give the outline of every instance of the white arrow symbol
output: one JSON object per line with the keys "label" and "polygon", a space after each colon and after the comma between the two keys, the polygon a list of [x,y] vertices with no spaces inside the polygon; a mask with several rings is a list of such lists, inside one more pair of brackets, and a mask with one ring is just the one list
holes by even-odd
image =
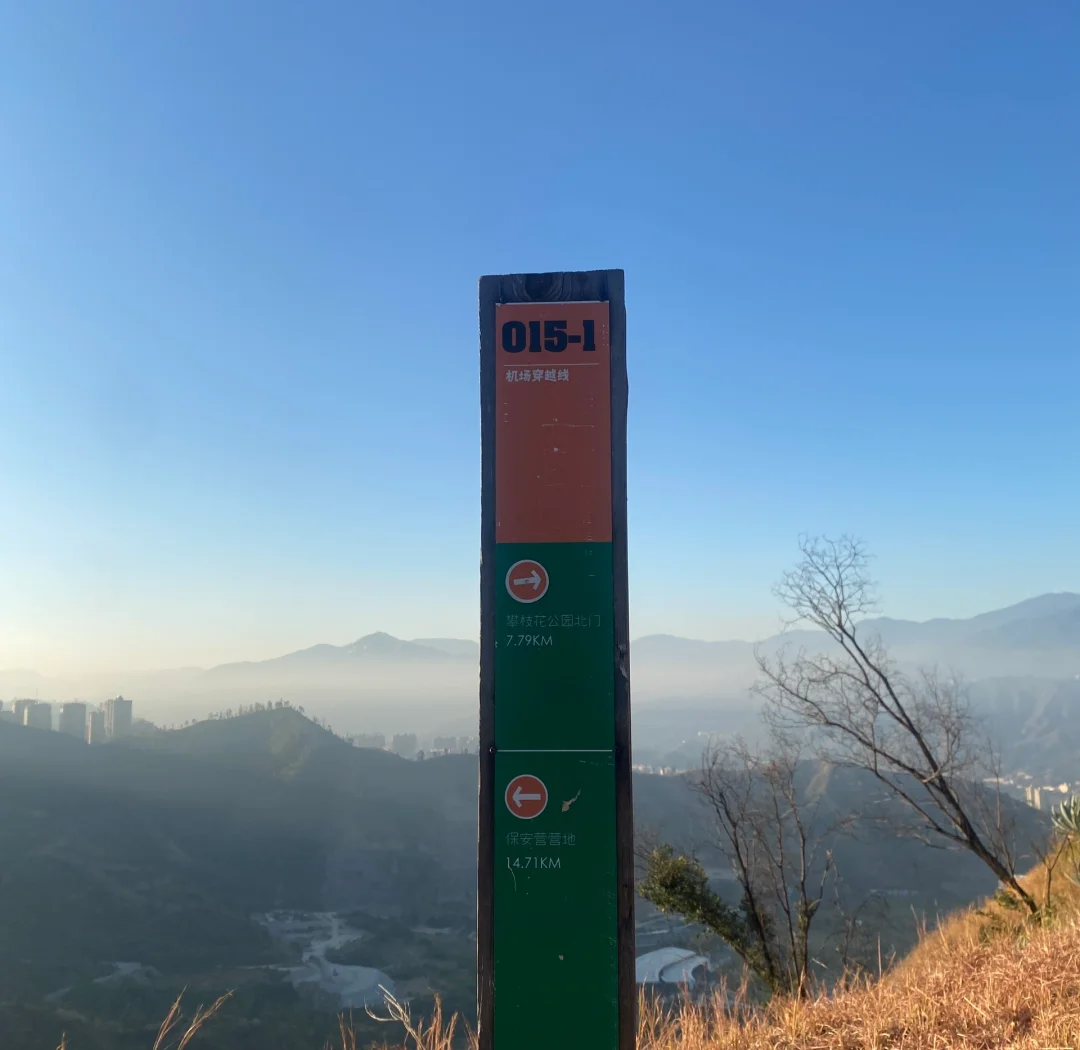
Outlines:
{"label": "white arrow symbol", "polygon": [[512,796],[513,800],[518,808],[520,809],[524,801],[541,801],[543,795],[539,794],[523,793],[520,785],[515,790]]}
{"label": "white arrow symbol", "polygon": [[534,568],[530,576],[523,578],[517,578],[512,581],[515,586],[523,586],[531,583],[535,592],[538,590],[542,582],[542,578]]}

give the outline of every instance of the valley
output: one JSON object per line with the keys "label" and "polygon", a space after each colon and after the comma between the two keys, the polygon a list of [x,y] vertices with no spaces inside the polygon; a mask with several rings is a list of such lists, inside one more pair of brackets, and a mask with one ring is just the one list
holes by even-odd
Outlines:
{"label": "valley", "polygon": [[[474,998],[476,756],[458,754],[417,761],[349,744],[293,710],[281,707],[89,748],[58,734],[0,724],[0,835],[7,846],[0,860],[0,979],[8,1002],[0,1011],[0,1031],[28,1012],[42,1024],[75,1011],[93,1029],[109,1030],[117,1050],[137,1046],[138,1024],[121,1040],[114,1003],[123,999],[122,1017],[149,1019],[184,986],[217,995],[230,988],[314,1032],[341,1010],[360,1011],[379,1002],[380,985],[421,1005],[437,993],[454,1009],[470,1016]],[[871,784],[849,772],[808,762],[799,777],[803,801],[823,829],[838,815],[873,808],[875,821],[830,843],[841,879],[821,921],[819,950],[828,958],[844,909],[862,908],[887,954],[903,952],[913,943],[919,916],[928,920],[993,891],[993,882],[971,857],[926,848],[897,836]],[[638,841],[668,841],[703,858],[722,894],[730,878],[705,810],[686,776],[636,775],[634,785]],[[731,954],[692,926],[667,919],[639,900],[642,951],[650,945],[694,946],[723,966]],[[1022,856],[1046,833],[1043,816],[1017,802],[1016,852]],[[216,1029],[227,1046],[244,1046],[243,1034],[224,1024]]]}

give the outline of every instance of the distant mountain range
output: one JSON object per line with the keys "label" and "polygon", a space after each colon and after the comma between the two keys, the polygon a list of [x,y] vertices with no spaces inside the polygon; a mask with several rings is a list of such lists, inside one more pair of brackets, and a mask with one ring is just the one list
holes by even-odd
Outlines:
{"label": "distant mountain range", "polygon": [[361,661],[433,661],[468,658],[478,659],[479,647],[473,642],[449,639],[445,640],[403,641],[381,631],[363,637],[345,646],[321,644],[264,661],[231,663],[217,666],[207,673],[213,675],[243,674],[255,670],[267,669],[300,670],[305,671],[322,668],[339,668]]}
{"label": "distant mountain range", "polygon": [[[881,617],[862,621],[861,630],[876,634],[890,647],[928,647],[945,651],[954,649],[1047,651],[1074,650],[1080,655],[1080,594],[1064,592],[1042,595],[999,610],[964,619],[939,618],[920,622]],[[340,669],[354,665],[393,662],[426,664],[479,659],[479,643],[466,639],[442,638],[400,639],[384,632],[375,632],[344,645],[320,644],[270,659],[227,663],[202,671],[196,667],[157,673],[184,675],[242,675],[260,671]],[[738,640],[706,641],[665,634],[644,635],[632,642],[632,656],[641,661],[713,663],[739,659],[758,648],[769,653],[783,646],[813,646],[826,643],[825,635],[815,631],[791,630],[756,643]],[[0,671],[0,675],[17,676],[40,686],[49,681],[34,670]]]}
{"label": "distant mountain range", "polygon": [[[1080,594],[1056,593],[1043,595],[1006,608],[964,619],[935,619],[921,623],[882,617],[865,620],[860,626],[864,633],[877,635],[889,647],[892,657],[907,671],[919,666],[936,666],[959,673],[970,680],[1031,677],[1068,680],[1080,674]],[[773,656],[782,649],[828,649],[831,643],[821,632],[794,629],[755,643],[698,641],[659,634],[640,638],[632,645],[632,664],[636,676],[650,691],[664,681],[672,695],[702,695],[697,683],[710,678],[738,689],[756,678],[755,652]]]}
{"label": "distant mountain range", "polygon": [[[1030,599],[1006,608],[963,619],[938,618],[923,622],[900,620],[884,617],[865,620],[860,625],[860,630],[878,635],[888,646],[925,646],[944,650],[957,648],[1050,650],[1055,649],[1074,649],[1080,652],[1080,593],[1053,593]],[[683,660],[698,658],[710,659],[731,657],[754,647],[753,643],[734,641],[705,642],[667,635],[649,635],[635,640],[633,653],[639,657]],[[758,643],[763,650],[770,651],[785,645],[813,645],[824,641],[819,631],[791,630]]]}
{"label": "distant mountain range", "polygon": [[[920,622],[883,618],[868,619],[860,625],[862,630],[879,635],[887,645],[950,648],[1049,650],[1080,649],[1080,594],[1056,593],[1033,598],[1009,607],[964,619],[941,618]],[[343,646],[322,644],[264,661],[232,663],[212,668],[211,675],[256,669],[338,667],[359,661],[422,661],[479,659],[479,645],[473,640],[440,638],[402,640],[378,631]],[[673,635],[655,634],[641,637],[632,642],[632,655],[643,660],[687,660],[711,662],[742,656],[756,645],[745,641],[702,641]],[[820,632],[796,630],[775,635],[757,644],[767,652],[784,645],[813,645],[824,641]]]}
{"label": "distant mountain range", "polygon": [[[920,622],[883,618],[868,619],[860,625],[862,630],[879,635],[888,646],[922,646],[946,650],[954,648],[1032,650],[1075,649],[1080,655],[1080,594],[1056,593],[1033,598],[1009,607],[964,619],[936,619]],[[418,639],[406,642],[380,631],[343,646],[319,645],[265,661],[221,665],[209,673],[231,672],[237,669],[332,666],[337,667],[356,661],[419,661],[479,659],[479,646],[475,641],[460,639]],[[632,656],[640,660],[713,662],[739,658],[755,648],[755,643],[740,641],[703,641],[672,635],[656,634],[643,636],[632,642]],[[797,630],[777,634],[757,644],[767,652],[785,645],[817,645],[826,641],[820,632]]]}
{"label": "distant mountain range", "polygon": [[[58,701],[76,696],[92,700],[120,692],[135,698],[147,717],[166,724],[254,702],[283,698],[306,706],[345,730],[475,732],[479,647],[474,640],[446,638],[400,639],[379,631],[344,645],[321,644],[265,660],[230,663],[204,670],[196,668],[95,676],[63,680],[46,678],[32,671],[0,671],[0,698],[27,695]],[[1035,679],[1072,680],[1080,676],[1080,594],[1055,592],[967,619],[934,619],[922,623],[881,617],[864,621],[863,630],[879,634],[902,669],[933,665],[962,674],[970,681]],[[828,638],[818,631],[792,630],[755,643],[744,641],[708,641],[658,634],[636,638],[630,650],[635,707],[644,713],[657,703],[673,711],[673,704],[720,714],[753,707],[748,691],[758,675],[755,653],[774,654],[783,647],[828,648]]]}

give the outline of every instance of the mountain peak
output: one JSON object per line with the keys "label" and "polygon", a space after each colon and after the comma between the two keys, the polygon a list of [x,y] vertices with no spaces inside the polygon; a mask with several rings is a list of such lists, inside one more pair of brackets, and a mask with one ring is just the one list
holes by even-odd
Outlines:
{"label": "mountain peak", "polygon": [[422,659],[443,659],[446,654],[424,645],[399,639],[385,632],[376,632],[365,636],[350,644],[342,647],[343,654],[349,657],[384,657]]}
{"label": "mountain peak", "polygon": [[368,660],[433,661],[449,659],[448,653],[439,649],[399,639],[385,632],[374,632],[344,646],[320,644],[265,661],[221,665],[207,672],[212,675],[249,673],[277,669],[288,669],[310,673],[322,669],[338,669],[355,661]]}

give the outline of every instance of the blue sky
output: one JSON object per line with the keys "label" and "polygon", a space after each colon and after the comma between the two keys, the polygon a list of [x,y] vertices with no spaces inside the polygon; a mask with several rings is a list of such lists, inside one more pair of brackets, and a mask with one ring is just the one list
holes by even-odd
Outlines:
{"label": "blue sky", "polygon": [[533,7],[502,3],[65,2],[5,5],[0,72],[0,667],[162,666],[258,657],[383,629],[402,636],[477,636],[479,470],[476,280],[483,273],[618,266],[627,270],[631,411],[629,446],[633,631],[719,637],[759,635],[775,622],[771,584],[792,561],[800,531],[858,532],[874,549],[887,613],[898,616],[968,615],[1049,590],[1080,589],[1076,520],[1080,517],[1080,16],[1070,3],[570,3]]}

